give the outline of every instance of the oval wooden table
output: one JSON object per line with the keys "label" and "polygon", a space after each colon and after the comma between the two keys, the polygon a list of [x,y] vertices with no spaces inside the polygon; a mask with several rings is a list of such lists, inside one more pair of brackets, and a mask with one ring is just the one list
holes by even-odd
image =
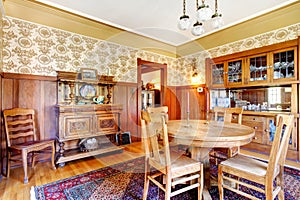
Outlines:
{"label": "oval wooden table", "polygon": [[225,148],[234,147],[238,147],[250,143],[255,134],[255,130],[252,128],[247,126],[234,123],[228,123],[212,121],[207,122],[206,120],[169,120],[167,125],[168,129],[168,134],[171,139],[173,144],[186,145],[190,147],[191,153],[192,158],[196,160],[200,161],[204,164],[205,172],[205,186],[203,194],[204,199],[211,199],[208,191],[206,187],[210,187],[209,160],[209,152],[212,148],[217,147]]}

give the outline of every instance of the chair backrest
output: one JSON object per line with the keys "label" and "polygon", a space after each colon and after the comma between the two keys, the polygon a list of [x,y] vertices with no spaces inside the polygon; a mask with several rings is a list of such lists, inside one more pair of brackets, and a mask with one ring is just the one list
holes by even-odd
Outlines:
{"label": "chair backrest", "polygon": [[232,120],[232,114],[238,114],[238,123],[241,124],[242,124],[242,118],[243,108],[228,108],[218,107],[214,107],[213,112],[214,110],[214,120],[217,121],[221,114],[223,116],[224,120],[224,122],[231,122]]}
{"label": "chair backrest", "polygon": [[270,154],[267,172],[267,176],[269,176],[270,180],[274,177],[273,175],[281,168],[283,169],[285,161],[289,143],[290,138],[293,128],[294,120],[294,116],[292,115],[288,115],[278,114],[276,118],[276,130],[273,141]]}
{"label": "chair backrest", "polygon": [[161,117],[164,116],[165,118],[166,123],[167,123],[169,119],[168,114],[168,107],[166,106],[163,106],[159,107],[149,107],[147,108],[147,112],[150,114],[151,118],[152,121],[156,121],[161,122]]}
{"label": "chair backrest", "polygon": [[[141,111],[141,124],[142,136],[144,139],[146,158],[149,159],[149,163],[157,169],[162,171],[166,174],[167,168],[165,167],[169,167],[171,162],[170,161],[170,156],[169,143],[167,133],[167,127],[165,122],[165,118],[161,115],[161,122],[153,122],[151,119],[149,112],[145,111]],[[159,126],[164,135],[163,138],[163,145],[159,145],[159,133],[155,130],[159,130]]]}
{"label": "chair backrest", "polygon": [[6,134],[7,146],[9,147],[14,144],[18,144],[30,141],[35,140],[37,139],[36,135],[35,124],[34,111],[33,109],[21,108],[13,108],[15,109],[5,110],[3,111],[4,125],[5,132]]}

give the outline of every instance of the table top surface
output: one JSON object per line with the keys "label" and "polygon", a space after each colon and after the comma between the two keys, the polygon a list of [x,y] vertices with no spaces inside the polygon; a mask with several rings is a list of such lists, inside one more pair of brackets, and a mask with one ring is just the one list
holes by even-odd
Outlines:
{"label": "table top surface", "polygon": [[228,123],[212,121],[207,122],[206,120],[190,120],[188,124],[186,120],[169,120],[167,124],[168,128],[168,135],[175,140],[176,143],[180,144],[193,145],[205,147],[224,147],[239,146],[250,143],[255,134],[255,130],[252,128],[247,126],[234,123]]}

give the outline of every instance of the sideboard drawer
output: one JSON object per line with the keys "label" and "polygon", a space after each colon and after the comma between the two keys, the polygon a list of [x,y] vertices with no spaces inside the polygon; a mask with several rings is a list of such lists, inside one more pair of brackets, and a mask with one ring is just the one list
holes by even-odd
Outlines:
{"label": "sideboard drawer", "polygon": [[93,134],[93,118],[92,116],[84,115],[77,115],[75,116],[65,116],[63,122],[64,124],[63,129],[64,127],[63,135],[64,133],[63,138],[66,139],[79,139]]}
{"label": "sideboard drawer", "polygon": [[256,132],[259,131],[263,131],[264,129],[264,124],[263,122],[251,121],[243,121],[242,124],[253,128]]}
{"label": "sideboard drawer", "polygon": [[264,141],[264,139],[263,132],[259,131],[255,131],[255,136],[253,138],[252,142],[258,143],[262,144]]}
{"label": "sideboard drawer", "polygon": [[242,118],[243,123],[245,121],[260,122],[265,122],[265,117],[255,116],[251,116],[243,115]]}
{"label": "sideboard drawer", "polygon": [[96,134],[103,134],[116,133],[118,130],[118,117],[112,114],[110,115],[96,115]]}

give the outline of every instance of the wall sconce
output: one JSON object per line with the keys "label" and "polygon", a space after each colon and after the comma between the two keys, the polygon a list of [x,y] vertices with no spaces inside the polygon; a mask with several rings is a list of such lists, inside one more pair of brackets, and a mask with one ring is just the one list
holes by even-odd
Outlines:
{"label": "wall sconce", "polygon": [[200,79],[199,81],[200,78],[199,75],[197,71],[196,64],[196,59],[194,59],[193,62],[192,70],[193,74],[192,72],[191,80],[192,84],[196,84],[199,83]]}

